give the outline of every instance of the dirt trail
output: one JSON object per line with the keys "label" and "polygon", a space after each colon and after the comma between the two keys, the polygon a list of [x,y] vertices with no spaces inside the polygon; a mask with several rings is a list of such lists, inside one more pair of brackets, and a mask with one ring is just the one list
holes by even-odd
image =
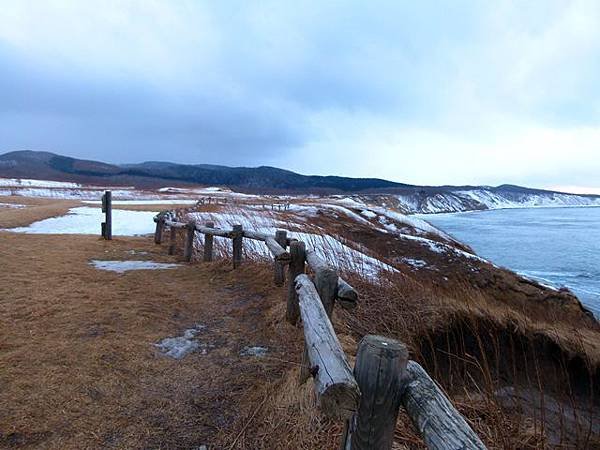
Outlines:
{"label": "dirt trail", "polygon": [[[267,310],[280,304],[285,291],[270,284],[268,269],[253,265],[233,271],[223,263],[182,265],[174,270],[134,271],[121,274],[98,270],[89,265],[90,259],[174,261],[162,247],[155,246],[149,238],[120,238],[107,243],[94,236],[24,235],[0,231],[0,448],[192,448],[205,444],[227,449],[227,442],[217,442],[218,436],[232,436],[228,428],[239,426],[240,411],[248,409],[244,402],[252,401],[250,393],[281,376],[286,367],[287,346],[294,336],[282,336],[281,327],[270,326]],[[180,336],[196,323],[206,326],[196,338],[204,348],[178,361],[163,355],[152,345],[166,337]],[[239,354],[245,346],[263,346],[268,348],[268,357],[244,356]]]}

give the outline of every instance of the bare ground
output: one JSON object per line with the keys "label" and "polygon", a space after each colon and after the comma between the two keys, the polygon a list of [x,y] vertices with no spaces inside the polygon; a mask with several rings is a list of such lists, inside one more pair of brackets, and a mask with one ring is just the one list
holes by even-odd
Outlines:
{"label": "bare ground", "polygon": [[[92,236],[22,235],[0,232],[0,330],[0,448],[192,448],[206,443],[222,449],[235,439],[240,410],[245,401],[253,401],[254,390],[279,378],[288,365],[285,336],[296,342],[297,329],[280,330],[265,323],[269,318],[260,312],[282,301],[283,291],[256,279],[256,267],[243,268],[234,272],[224,263],[185,265],[173,270],[137,271],[120,274],[97,270],[89,265],[89,259],[151,259],[157,261],[174,260],[147,238],[120,238],[109,243]],[[207,345],[206,354],[194,353],[179,361],[161,355],[152,344],[167,336],[177,336],[197,322],[207,326],[198,339]],[[270,348],[267,359],[240,355],[240,349],[247,346],[260,345]]]}

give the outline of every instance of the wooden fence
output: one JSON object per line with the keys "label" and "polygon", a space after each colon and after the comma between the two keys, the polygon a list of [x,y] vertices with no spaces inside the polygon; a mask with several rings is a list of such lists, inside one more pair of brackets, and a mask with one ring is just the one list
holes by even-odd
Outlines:
{"label": "wooden fence", "polygon": [[106,190],[102,197],[101,203],[102,205],[102,212],[105,213],[105,221],[101,223],[101,234],[104,239],[108,240],[112,240],[112,192]]}
{"label": "wooden fence", "polygon": [[[211,221],[203,225],[193,222],[184,223],[173,220],[169,212],[156,215],[155,243],[162,244],[164,231],[169,228],[169,255],[175,252],[176,233],[178,229],[186,230],[184,256],[187,261],[193,260],[195,232],[204,234],[203,261],[213,260],[213,241],[215,237],[231,239],[233,266],[238,267],[242,262],[243,238],[264,242],[274,259],[274,281],[276,285],[284,286],[286,267],[288,280],[286,320],[295,326],[301,318],[304,335],[304,351],[300,376],[301,384],[312,376],[318,405],[323,414],[332,419],[345,421],[345,428],[340,448],[344,450],[391,449],[400,405],[404,408],[429,449],[444,450],[473,449],[485,449],[484,445],[437,385],[420,365],[408,359],[408,352],[405,345],[393,339],[374,335],[366,335],[359,343],[354,370],[351,369],[331,323],[331,316],[336,302],[343,308],[356,308],[359,297],[354,288],[339,276],[336,270],[303,242],[288,238],[286,230],[279,230],[274,236],[242,229],[242,225],[234,225],[231,230],[217,229]],[[314,275],[311,279],[306,273],[307,265]]]}

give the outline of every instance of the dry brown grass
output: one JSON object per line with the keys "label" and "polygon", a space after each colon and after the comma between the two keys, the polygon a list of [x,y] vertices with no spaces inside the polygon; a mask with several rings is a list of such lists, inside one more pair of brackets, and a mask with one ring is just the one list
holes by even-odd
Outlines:
{"label": "dry brown grass", "polygon": [[9,203],[27,205],[27,208],[12,209],[14,208],[0,208],[0,228],[8,228],[25,226],[37,221],[56,216],[66,214],[71,207],[82,206],[80,202],[72,200],[67,200],[26,197],[12,196],[4,197],[0,196],[0,203]]}
{"label": "dry brown grass", "polygon": [[[0,364],[8,370],[0,372],[1,402],[10,406],[0,413],[1,443],[54,448],[116,447],[187,448],[207,442],[217,448],[310,449],[337,448],[343,425],[322,419],[315,406],[311,385],[298,386],[296,381],[302,346],[302,331],[285,323],[282,300],[285,290],[274,288],[269,264],[252,262],[233,272],[226,263],[187,265],[174,271],[129,273],[123,276],[96,271],[86,265],[89,258],[135,259],[127,252],[133,248],[148,252],[147,258],[167,261],[168,234],[162,247],[151,246],[149,239],[118,239],[109,244],[91,237],[17,236],[1,233],[3,260],[11,263],[0,279],[1,317],[11,338],[0,337]],[[349,278],[362,294],[360,308],[349,313],[336,309],[333,323],[350,361],[363,334],[384,334],[407,342],[412,354],[446,390],[458,408],[490,448],[529,449],[548,447],[545,419],[502,409],[493,391],[506,385],[538,389],[566,403],[582,403],[587,385],[581,369],[597,367],[600,341],[598,329],[575,310],[561,315],[560,305],[516,301],[510,292],[490,295],[488,290],[455,279],[442,288],[433,281],[399,273],[375,285],[358,278]],[[165,336],[174,335],[197,321],[209,325],[204,337],[218,344],[210,353],[177,362],[158,356],[150,344]],[[422,448],[422,442],[405,416],[401,416],[396,431],[396,448]],[[237,357],[238,350],[249,343],[270,346],[269,356],[259,361]],[[592,448],[597,443],[583,436],[560,448]],[[31,257],[34,248],[44,247],[44,253]],[[597,394],[594,390],[590,407],[597,408]]]}
{"label": "dry brown grass", "polygon": [[[248,396],[262,385],[278,379],[285,367],[286,354],[277,334],[265,322],[264,309],[281,301],[282,293],[272,287],[252,290],[256,277],[256,269],[230,271],[228,264],[183,265],[175,270],[131,272],[120,274],[96,270],[88,264],[89,259],[146,259],[172,261],[163,247],[155,247],[148,238],[121,238],[106,242],[91,236],[65,236],[25,235],[0,232],[0,330],[0,446],[26,448],[187,448],[206,443],[221,448],[227,444],[222,431],[232,427]],[[184,329],[198,322],[207,325],[199,340],[214,345],[206,355],[192,354],[179,362],[159,355],[152,344],[165,337],[180,335]],[[244,345],[264,345],[270,348],[270,358],[261,359],[238,356]],[[132,255],[131,250],[148,253]]]}

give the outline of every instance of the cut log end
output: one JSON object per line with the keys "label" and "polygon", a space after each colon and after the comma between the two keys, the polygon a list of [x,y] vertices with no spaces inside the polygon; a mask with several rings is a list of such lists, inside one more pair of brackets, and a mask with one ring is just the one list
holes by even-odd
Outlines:
{"label": "cut log end", "polygon": [[360,399],[360,392],[358,386],[354,383],[338,383],[329,386],[319,397],[319,406],[323,414],[329,418],[335,420],[345,420],[350,418],[357,411]]}

